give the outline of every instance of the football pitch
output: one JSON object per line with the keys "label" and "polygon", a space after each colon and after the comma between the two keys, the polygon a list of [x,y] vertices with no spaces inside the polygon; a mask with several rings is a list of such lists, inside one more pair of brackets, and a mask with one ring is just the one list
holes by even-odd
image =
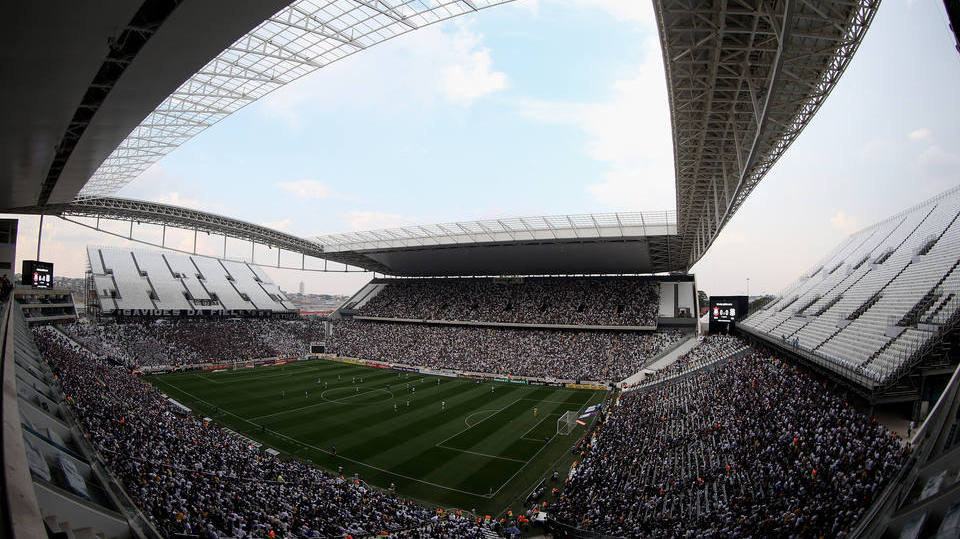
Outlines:
{"label": "football pitch", "polygon": [[538,386],[423,375],[324,360],[313,360],[277,366],[214,372],[197,371],[150,376],[147,380],[172,398],[227,427],[279,451],[312,461],[325,468],[351,476],[356,472],[366,482],[386,489],[392,482],[400,495],[449,508],[455,507],[496,514],[509,507],[516,509],[528,492],[556,468],[563,477],[572,458],[569,449],[585,432],[581,425],[568,435],[557,435],[557,421],[563,413],[603,401],[605,391]]}

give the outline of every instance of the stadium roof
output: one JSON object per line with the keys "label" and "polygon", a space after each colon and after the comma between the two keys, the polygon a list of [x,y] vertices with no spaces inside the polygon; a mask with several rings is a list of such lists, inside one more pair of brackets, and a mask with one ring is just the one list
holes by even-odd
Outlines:
{"label": "stadium roof", "polygon": [[651,273],[672,271],[678,268],[674,260],[679,242],[676,236],[676,218],[673,212],[593,214],[496,219],[328,235],[314,238],[324,248],[324,258],[393,275],[423,276],[428,275],[515,275],[573,273]]}
{"label": "stadium roof", "polygon": [[288,3],[284,0],[212,0],[201,2],[104,0],[95,2],[51,1],[5,3],[3,30],[0,35],[0,65],[5,76],[0,95],[0,209],[68,202],[73,199],[109,154],[122,143],[129,133],[184,81],[243,34]]}
{"label": "stadium roof", "polygon": [[810,121],[841,76],[858,47],[880,4],[879,0],[831,1],[806,0],[770,3],[761,1],[704,3],[655,0],[655,6],[667,77],[675,155],[676,195],[682,253],[689,266],[699,260],[759,182]]}
{"label": "stadium roof", "polygon": [[[303,75],[390,38],[442,20],[502,3],[508,0],[301,0],[176,2],[148,1],[139,6],[115,0],[89,6],[60,1],[54,10],[48,4],[18,3],[11,6],[0,64],[6,72],[19,73],[2,88],[0,162],[7,164],[0,178],[0,208],[28,211],[71,214],[70,202],[110,195],[183,142],[235,111]],[[643,268],[688,269],[703,255],[758,182],[810,121],[839,79],[859,45],[879,5],[879,0],[700,2],[654,0],[667,78],[674,144],[677,199],[675,237],[664,256],[641,253],[618,259],[637,273]],[[486,268],[512,274],[514,250],[488,248],[511,245],[536,252],[533,245],[639,243],[635,237],[598,224],[596,215],[509,221],[487,221],[323,237],[319,241],[339,258],[411,272],[456,270],[448,258],[457,249],[490,255]],[[607,270],[588,256],[616,256],[583,251],[582,264],[568,263],[575,273]],[[532,235],[526,225],[538,220],[543,226]],[[171,214],[164,209],[153,216],[159,223]],[[236,229],[227,226],[213,231],[232,236]],[[647,244],[657,243],[667,236],[652,234]],[[610,231],[590,238],[590,229]]]}

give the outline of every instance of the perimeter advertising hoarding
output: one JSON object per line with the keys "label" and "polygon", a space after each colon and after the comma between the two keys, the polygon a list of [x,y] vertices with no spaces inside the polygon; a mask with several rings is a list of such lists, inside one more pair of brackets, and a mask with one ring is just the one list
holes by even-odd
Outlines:
{"label": "perimeter advertising hoarding", "polygon": [[747,296],[711,296],[709,299],[709,329],[710,333],[725,333],[731,330],[735,327],[736,322],[742,319],[746,316],[748,308],[748,300]]}

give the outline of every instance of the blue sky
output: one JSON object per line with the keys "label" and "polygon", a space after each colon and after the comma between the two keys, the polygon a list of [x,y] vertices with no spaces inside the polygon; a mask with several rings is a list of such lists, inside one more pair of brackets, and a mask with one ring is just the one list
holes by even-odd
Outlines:
{"label": "blue sky", "polygon": [[[119,195],[194,206],[305,235],[424,223],[526,215],[668,209],[674,208],[673,159],[662,58],[650,3],[625,0],[563,0],[532,2],[523,0],[404,35],[315,72],[229,117],[174,151],[121,191]],[[703,260],[694,267],[701,288],[712,294],[743,293],[749,276],[752,292],[776,292],[813,264],[847,234],[960,183],[960,64],[940,1],[885,1],[856,57],[821,111],[743,206]],[[54,260],[61,275],[82,274],[85,244],[117,245],[124,242],[65,223],[46,221],[42,258]],[[272,271],[281,286],[290,291],[303,279],[309,292],[351,293],[370,276]],[[32,257],[36,244],[34,219],[22,221],[19,254]],[[249,255],[249,248],[238,243],[227,250],[230,256]],[[223,241],[205,240],[205,249],[220,250]]]}

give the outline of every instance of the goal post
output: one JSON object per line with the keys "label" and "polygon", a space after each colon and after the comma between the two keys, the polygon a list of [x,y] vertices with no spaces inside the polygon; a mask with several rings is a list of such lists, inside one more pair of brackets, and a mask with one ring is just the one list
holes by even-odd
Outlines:
{"label": "goal post", "polygon": [[576,422],[578,418],[578,411],[567,411],[557,420],[557,435],[567,435],[571,433],[576,426]]}

